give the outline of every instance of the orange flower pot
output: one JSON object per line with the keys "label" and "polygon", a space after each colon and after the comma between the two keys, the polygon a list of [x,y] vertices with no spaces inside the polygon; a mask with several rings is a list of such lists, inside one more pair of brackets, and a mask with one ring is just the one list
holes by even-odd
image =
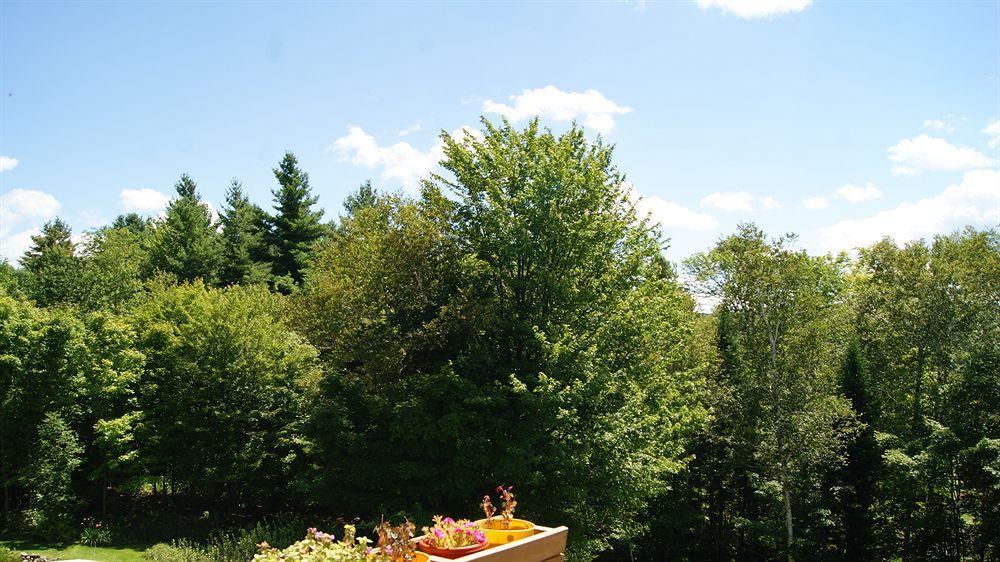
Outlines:
{"label": "orange flower pot", "polygon": [[512,519],[508,528],[503,528],[503,520],[499,517],[494,517],[487,525],[487,520],[483,519],[476,521],[477,525],[483,530],[487,537],[489,544],[496,545],[504,544],[533,536],[534,534],[534,523],[525,520],[517,519]]}
{"label": "orange flower pot", "polygon": [[417,542],[417,548],[421,551],[428,554],[448,559],[454,559],[486,549],[487,543],[478,544],[469,546],[454,548],[440,548],[433,545],[425,539]]}

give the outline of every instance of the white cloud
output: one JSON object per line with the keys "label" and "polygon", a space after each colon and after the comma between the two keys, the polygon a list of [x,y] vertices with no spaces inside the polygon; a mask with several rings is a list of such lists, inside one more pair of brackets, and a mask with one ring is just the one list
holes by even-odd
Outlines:
{"label": "white cloud", "polygon": [[904,139],[895,145],[888,148],[889,159],[893,164],[892,173],[899,175],[911,175],[926,171],[963,171],[978,168],[990,167],[995,165],[995,161],[973,149],[965,147],[957,147],[940,138],[922,134],[911,139]]}
{"label": "white cloud", "polygon": [[589,89],[583,92],[565,92],[551,85],[536,89],[526,89],[519,95],[509,96],[513,103],[509,105],[495,102],[489,99],[483,102],[482,109],[485,113],[499,113],[514,122],[537,116],[563,121],[582,119],[583,125],[600,133],[608,133],[615,128],[615,116],[630,113],[631,109],[620,105],[608,99],[597,90]]}
{"label": "white cloud", "polygon": [[62,206],[51,194],[37,190],[14,189],[0,197],[0,256],[12,262],[16,261],[31,244],[31,236],[40,233],[39,225],[46,220],[54,218]]}
{"label": "white cloud", "polygon": [[30,248],[32,241],[32,237],[41,233],[40,228],[36,226],[10,235],[0,231],[0,259],[4,259],[10,263],[16,263],[21,256]]}
{"label": "white cloud", "polygon": [[716,228],[719,224],[712,216],[706,213],[694,211],[684,206],[674,202],[665,200],[656,196],[649,196],[640,198],[637,204],[637,210],[642,215],[649,214],[653,221],[657,222],[665,229],[677,229],[695,231],[704,231]]}
{"label": "white cloud", "polygon": [[952,123],[948,121],[940,119],[929,119],[924,121],[923,126],[926,129],[933,131],[951,133],[956,130]]}
{"label": "white cloud", "polygon": [[19,161],[14,158],[6,156],[0,156],[0,172],[12,170],[18,165]]}
{"label": "white cloud", "polygon": [[701,199],[701,205],[710,207],[726,211],[749,211],[753,210],[755,200],[754,196],[745,191],[740,191],[736,192],[715,192],[706,196]]}
{"label": "white cloud", "polygon": [[1000,147],[1000,119],[993,118],[989,121],[987,125],[982,131],[983,133],[988,135],[991,137],[988,143],[990,148],[996,148]]}
{"label": "white cloud", "polygon": [[847,184],[839,188],[834,192],[834,196],[852,203],[859,203],[879,198],[883,195],[882,191],[869,182],[862,186],[856,186],[851,184]]}
{"label": "white cloud", "polygon": [[[414,189],[419,185],[419,181],[443,159],[443,145],[439,139],[428,151],[421,151],[405,141],[386,146],[380,146],[374,137],[366,132],[360,126],[351,125],[346,136],[336,139],[329,149],[339,155],[341,161],[372,169],[383,168],[381,176],[383,180],[397,180],[405,188]],[[483,138],[479,131],[464,125],[451,133],[454,138],[467,132],[475,138]]]}
{"label": "white cloud", "polygon": [[805,208],[812,210],[817,210],[825,208],[829,206],[829,202],[827,198],[819,196],[803,199],[802,203]]}
{"label": "white cloud", "polygon": [[771,210],[778,209],[782,208],[782,204],[778,200],[774,198],[769,196],[764,196],[760,201],[760,205],[763,210]]}
{"label": "white cloud", "polygon": [[812,0],[697,0],[698,5],[703,9],[715,7],[719,8],[725,13],[731,13],[744,19],[763,18],[791,12],[800,12],[812,4]]}
{"label": "white cloud", "polygon": [[422,122],[418,121],[406,128],[398,132],[398,136],[402,137],[407,135],[413,132],[418,132],[422,130]]}
{"label": "white cloud", "polygon": [[820,230],[823,244],[832,250],[851,249],[871,244],[885,236],[890,236],[899,243],[948,232],[966,225],[994,225],[1000,222],[1000,171],[987,169],[965,172],[961,183],[948,186],[944,191],[935,196],[921,199],[913,203],[905,202],[892,209],[886,210],[864,219],[841,221]]}
{"label": "white cloud", "polygon": [[37,190],[14,189],[0,197],[0,218],[4,224],[12,226],[16,224],[32,220],[46,220],[54,217],[60,209],[60,204],[52,194]]}
{"label": "white cloud", "polygon": [[140,189],[123,189],[120,193],[120,203],[124,210],[128,212],[151,213],[159,213],[167,206],[170,200],[170,196],[164,193],[148,188]]}

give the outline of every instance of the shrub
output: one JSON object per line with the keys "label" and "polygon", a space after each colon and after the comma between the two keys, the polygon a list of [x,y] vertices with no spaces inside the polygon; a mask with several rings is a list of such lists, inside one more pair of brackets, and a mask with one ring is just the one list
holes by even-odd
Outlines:
{"label": "shrub", "polygon": [[0,546],[0,562],[21,562],[21,557],[19,552],[2,546]]}
{"label": "shrub", "polygon": [[321,532],[314,528],[310,528],[303,539],[281,550],[270,546],[265,542],[260,545],[260,552],[252,558],[256,562],[363,562],[369,559],[367,542],[365,538],[355,541],[354,526],[347,526],[342,541],[336,541],[333,535]]}
{"label": "shrub", "polygon": [[215,560],[191,543],[182,540],[169,544],[160,543],[153,546],[146,550],[143,555],[144,559],[154,562],[216,562]]}

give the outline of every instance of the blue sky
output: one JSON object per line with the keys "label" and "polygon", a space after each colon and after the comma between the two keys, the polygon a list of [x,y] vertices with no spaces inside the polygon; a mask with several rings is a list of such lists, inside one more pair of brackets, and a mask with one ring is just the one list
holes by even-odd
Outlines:
{"label": "blue sky", "polygon": [[907,240],[969,224],[996,225],[1000,217],[1000,2],[947,2],[780,0],[712,0],[598,3],[279,3],[275,2],[151,3],[22,3],[3,0],[0,11],[0,255],[16,259],[40,224],[58,213],[80,232],[107,222],[126,209],[157,215],[181,172],[191,173],[205,198],[218,208],[231,177],[240,178],[254,200],[269,205],[273,168],[285,150],[296,152],[329,216],[339,213],[344,196],[369,177],[382,189],[410,189],[438,158],[438,133],[476,124],[480,114],[523,120],[535,113],[557,132],[572,118],[616,146],[616,159],[646,210],[663,223],[673,260],[704,249],[743,221],[754,220],[773,233],[797,232],[811,252],[849,249],[887,234]]}

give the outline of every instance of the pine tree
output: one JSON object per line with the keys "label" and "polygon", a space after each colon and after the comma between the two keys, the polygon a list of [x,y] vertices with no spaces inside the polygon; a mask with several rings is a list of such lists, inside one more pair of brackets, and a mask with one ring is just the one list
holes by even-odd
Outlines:
{"label": "pine tree", "polygon": [[273,270],[277,285],[282,286],[290,281],[296,284],[301,282],[304,269],[308,263],[313,244],[323,236],[326,228],[321,222],[323,211],[312,209],[318,198],[312,195],[307,172],[302,171],[294,154],[288,151],[274,172],[279,187],[271,191],[274,197],[276,214],[271,217],[271,240],[276,252]]}
{"label": "pine tree", "polygon": [[175,185],[178,196],[168,206],[165,219],[157,225],[151,240],[149,256],[151,268],[173,274],[182,281],[201,279],[208,283],[215,283],[221,260],[221,246],[219,236],[209,207],[199,199],[195,182],[185,173]]}
{"label": "pine tree", "polygon": [[39,305],[46,306],[57,303],[74,302],[79,294],[79,277],[81,261],[75,254],[75,245],[69,225],[59,217],[44,224],[40,234],[32,236],[32,244],[22,257],[20,261],[26,273],[28,292]]}
{"label": "pine tree", "polygon": [[368,180],[355,191],[346,197],[344,203],[344,207],[348,214],[354,214],[362,209],[374,206],[378,200],[379,194],[378,190],[373,187],[371,181]]}
{"label": "pine tree", "polygon": [[860,561],[872,559],[872,543],[874,522],[872,510],[874,500],[876,472],[880,457],[874,435],[872,415],[868,386],[867,374],[856,341],[852,341],[848,347],[841,375],[840,385],[844,396],[849,402],[859,421],[866,425],[846,443],[846,462],[840,470],[840,479],[846,492],[842,501],[845,539],[844,544],[846,559]]}
{"label": "pine tree", "polygon": [[250,201],[244,193],[240,181],[233,179],[226,196],[226,204],[220,217],[223,227],[222,237],[223,255],[220,282],[225,285],[245,283],[259,283],[268,281],[270,273],[270,264],[267,260],[265,236],[266,217],[264,211]]}

